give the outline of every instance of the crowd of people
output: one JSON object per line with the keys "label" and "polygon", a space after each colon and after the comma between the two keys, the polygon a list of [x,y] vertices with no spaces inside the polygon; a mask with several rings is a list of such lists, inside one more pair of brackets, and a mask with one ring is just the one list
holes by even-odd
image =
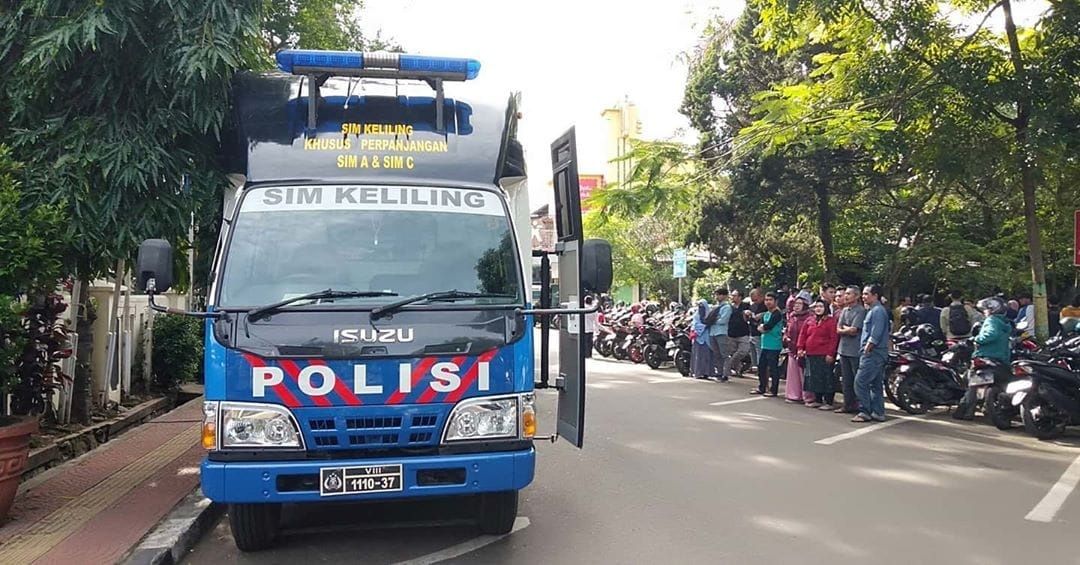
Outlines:
{"label": "crowd of people", "polygon": [[[969,338],[980,323],[986,330],[974,336],[978,355],[1002,358],[1007,364],[1009,332],[998,331],[1000,327],[1011,327],[1035,317],[1029,297],[1010,301],[992,296],[973,304],[956,291],[950,293],[950,303],[943,308],[935,307],[928,296],[919,296],[916,306],[903,299],[893,312],[887,308],[879,285],[837,287],[825,283],[815,296],[808,287],[784,297],[783,291],[765,292],[755,287],[745,300],[738,289],[717,288],[712,301],[698,300],[693,313],[691,375],[697,378],[728,382],[731,376],[743,374],[747,357],[756,365],[758,384],[749,393],[777,398],[780,391],[781,357],[786,354],[784,399],[790,403],[852,416],[852,422],[885,421],[883,386],[893,324],[911,326],[931,323],[951,339]],[[1080,316],[1080,295],[1060,314]],[[835,364],[839,364],[840,379],[835,378]],[[842,402],[837,403],[836,393],[842,393]]]}

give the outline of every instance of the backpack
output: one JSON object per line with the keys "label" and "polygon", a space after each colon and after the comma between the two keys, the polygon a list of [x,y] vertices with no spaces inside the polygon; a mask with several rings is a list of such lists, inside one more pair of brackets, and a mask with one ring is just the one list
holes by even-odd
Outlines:
{"label": "backpack", "polygon": [[965,305],[949,305],[948,320],[948,328],[950,333],[956,336],[962,336],[971,334],[972,327]]}
{"label": "backpack", "polygon": [[704,320],[703,319],[703,324],[707,326],[711,326],[717,323],[719,316],[719,311],[720,307],[719,306],[708,311]]}

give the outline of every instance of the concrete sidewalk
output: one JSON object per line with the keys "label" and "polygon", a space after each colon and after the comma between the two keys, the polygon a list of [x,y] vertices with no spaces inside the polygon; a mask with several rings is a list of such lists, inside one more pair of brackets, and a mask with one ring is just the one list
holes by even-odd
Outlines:
{"label": "concrete sidewalk", "polygon": [[195,489],[199,480],[198,466],[204,452],[200,444],[203,400],[199,398],[155,419],[85,455],[32,478],[21,487],[8,521],[0,527],[0,563],[35,564],[59,563],[114,564],[132,549],[180,501]]}

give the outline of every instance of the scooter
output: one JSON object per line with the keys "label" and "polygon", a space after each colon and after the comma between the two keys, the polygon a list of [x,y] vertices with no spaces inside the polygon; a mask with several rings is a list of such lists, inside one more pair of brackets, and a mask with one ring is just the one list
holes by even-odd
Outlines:
{"label": "scooter", "polygon": [[692,351],[692,342],[689,336],[689,328],[677,326],[671,326],[669,333],[670,337],[665,346],[668,357],[672,359],[677,370],[684,376],[690,376],[690,370]]}
{"label": "scooter", "polygon": [[1012,364],[1013,379],[999,397],[1003,402],[1007,399],[1014,409],[1018,409],[1026,432],[1042,440],[1052,439],[1061,435],[1067,426],[1080,424],[1080,336],[1067,340],[1057,340],[1054,348],[1045,355],[1035,355],[1036,359],[1020,359]]}

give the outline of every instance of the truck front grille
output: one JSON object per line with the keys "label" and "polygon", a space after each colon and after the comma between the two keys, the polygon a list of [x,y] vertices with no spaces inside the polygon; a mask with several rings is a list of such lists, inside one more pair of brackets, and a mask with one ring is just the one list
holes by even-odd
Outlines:
{"label": "truck front grille", "polygon": [[317,451],[381,449],[431,446],[438,443],[440,432],[451,406],[427,404],[420,406],[385,406],[315,407],[294,409],[309,450]]}

